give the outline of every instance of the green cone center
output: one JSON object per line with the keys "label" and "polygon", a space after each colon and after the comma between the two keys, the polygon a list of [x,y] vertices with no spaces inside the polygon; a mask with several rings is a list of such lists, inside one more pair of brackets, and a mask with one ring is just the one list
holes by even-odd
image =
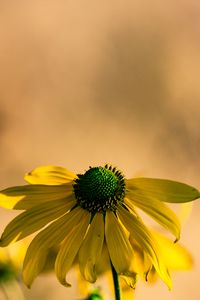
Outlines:
{"label": "green cone center", "polygon": [[125,191],[125,183],[124,178],[121,172],[110,166],[106,165],[105,167],[93,167],[88,170],[82,175],[78,175],[78,179],[76,179],[74,186],[74,192],[79,206],[93,213],[98,212],[104,212],[108,209],[115,211],[118,203],[120,201],[122,202],[124,197]]}

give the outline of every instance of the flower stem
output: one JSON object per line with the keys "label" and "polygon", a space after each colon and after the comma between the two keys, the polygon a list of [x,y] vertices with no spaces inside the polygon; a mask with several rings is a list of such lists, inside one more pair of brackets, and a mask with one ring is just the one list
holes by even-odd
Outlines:
{"label": "flower stem", "polygon": [[120,294],[120,287],[118,275],[111,261],[111,265],[113,280],[114,286],[115,296],[115,300],[119,300],[121,299]]}

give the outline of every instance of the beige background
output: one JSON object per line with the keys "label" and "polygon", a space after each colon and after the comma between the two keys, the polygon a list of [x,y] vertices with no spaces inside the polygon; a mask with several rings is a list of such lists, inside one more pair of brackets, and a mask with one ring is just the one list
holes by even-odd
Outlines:
{"label": "beige background", "polygon": [[[196,0],[153,1],[141,0],[130,1],[126,0],[93,1],[41,0],[30,1],[22,0],[0,0],[0,188],[24,183],[22,179],[24,173],[40,165],[61,165],[80,173],[90,166],[113,162],[129,177],[139,173],[146,176],[168,178],[186,182],[199,188],[200,152],[199,116],[200,112],[200,2]],[[161,282],[152,287],[139,284],[136,299],[148,299],[177,300],[199,300],[200,269],[199,214],[199,203],[195,202],[191,217],[183,229],[182,241],[191,251],[195,259],[195,267],[192,271],[173,275],[174,287],[171,293]],[[52,300],[61,299],[80,299],[79,295],[75,294],[76,287],[67,290],[58,284],[53,275],[36,280],[31,291],[25,290],[28,300],[37,299]],[[12,213],[1,210],[3,227]],[[106,281],[101,282],[106,292]]]}

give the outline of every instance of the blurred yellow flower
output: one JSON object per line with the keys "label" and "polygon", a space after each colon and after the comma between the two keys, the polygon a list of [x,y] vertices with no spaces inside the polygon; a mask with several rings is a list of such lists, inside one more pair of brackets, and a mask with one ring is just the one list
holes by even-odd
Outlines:
{"label": "blurred yellow flower", "polygon": [[97,277],[95,268],[101,255],[104,243],[107,247],[110,259],[117,273],[125,278],[129,285],[134,287],[136,279],[135,267],[133,263],[135,254],[131,241],[139,246],[147,262],[148,270],[154,268],[161,279],[171,288],[171,280],[163,253],[157,240],[141,219],[136,211],[137,207],[143,210],[173,234],[178,241],[180,235],[180,225],[178,219],[171,209],[162,202],[184,203],[199,198],[200,194],[198,190],[188,185],[174,181],[148,178],[141,178],[125,179],[121,172],[112,166],[105,165],[104,167],[90,167],[84,174],[76,175],[64,168],[51,166],[40,167],[25,175],[25,179],[30,185],[9,188],[0,192],[0,205],[6,208],[25,210],[8,224],[3,233],[0,242],[0,246],[4,247],[15,241],[20,240],[44,227],[33,239],[28,249],[24,260],[23,271],[23,280],[29,288],[33,281],[42,270],[50,248],[60,245],[55,264],[55,271],[58,279],[64,286],[70,286],[65,278],[75,259],[78,255],[80,271],[84,278],[90,282],[95,282]]}
{"label": "blurred yellow flower", "polygon": [[14,244],[9,245],[7,248],[0,248],[0,289],[5,298],[6,299],[10,299],[25,300],[22,289],[20,284],[21,280],[21,274],[23,263],[24,258],[27,248],[28,243],[27,239],[24,240]]}
{"label": "blurred yellow flower", "polygon": [[[151,231],[154,238],[159,245],[160,254],[161,254],[169,271],[179,271],[188,270],[192,268],[193,264],[193,259],[191,254],[185,247],[178,243],[174,244],[170,239],[155,231]],[[141,278],[142,278],[148,282],[152,283],[158,279],[158,275],[156,270],[152,265],[148,257],[140,246],[132,239],[130,241],[134,250],[135,258],[133,262],[135,270],[135,272],[139,274]]]}
{"label": "blurred yellow flower", "polygon": [[22,241],[18,242],[20,243],[9,245],[6,249],[4,248],[0,248],[0,283],[15,280],[18,278],[20,273],[22,269],[23,261],[26,251],[25,243]]}

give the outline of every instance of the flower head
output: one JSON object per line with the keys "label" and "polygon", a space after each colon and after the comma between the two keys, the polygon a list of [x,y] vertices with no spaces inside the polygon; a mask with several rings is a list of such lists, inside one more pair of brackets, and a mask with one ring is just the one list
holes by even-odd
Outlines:
{"label": "flower head", "polygon": [[158,243],[151,232],[138,215],[137,208],[141,209],[172,233],[177,241],[180,236],[180,225],[178,219],[171,209],[166,206],[163,202],[187,202],[199,198],[200,194],[198,190],[188,185],[168,180],[145,178],[126,179],[121,172],[114,167],[106,165],[102,167],[91,167],[83,174],[76,175],[64,168],[58,167],[40,167],[25,175],[25,180],[30,184],[23,186],[9,188],[0,192],[0,205],[7,208],[25,210],[11,221],[4,230],[0,242],[0,246],[4,247],[15,241],[20,240],[39,230],[29,246],[24,260],[23,271],[23,279],[27,286],[31,285],[33,281],[43,269],[48,253],[51,248],[59,245],[59,250],[55,262],[55,271],[59,281],[66,286],[70,285],[66,280],[66,275],[76,258],[79,262],[80,270],[84,278],[90,282],[95,282],[97,277],[96,267],[104,247],[107,248],[112,264],[119,275],[122,275],[131,286],[135,286],[136,276],[135,268],[132,263],[135,255],[131,240],[138,244],[149,261],[149,269],[154,268],[163,281],[171,288],[171,281],[169,272]]}

